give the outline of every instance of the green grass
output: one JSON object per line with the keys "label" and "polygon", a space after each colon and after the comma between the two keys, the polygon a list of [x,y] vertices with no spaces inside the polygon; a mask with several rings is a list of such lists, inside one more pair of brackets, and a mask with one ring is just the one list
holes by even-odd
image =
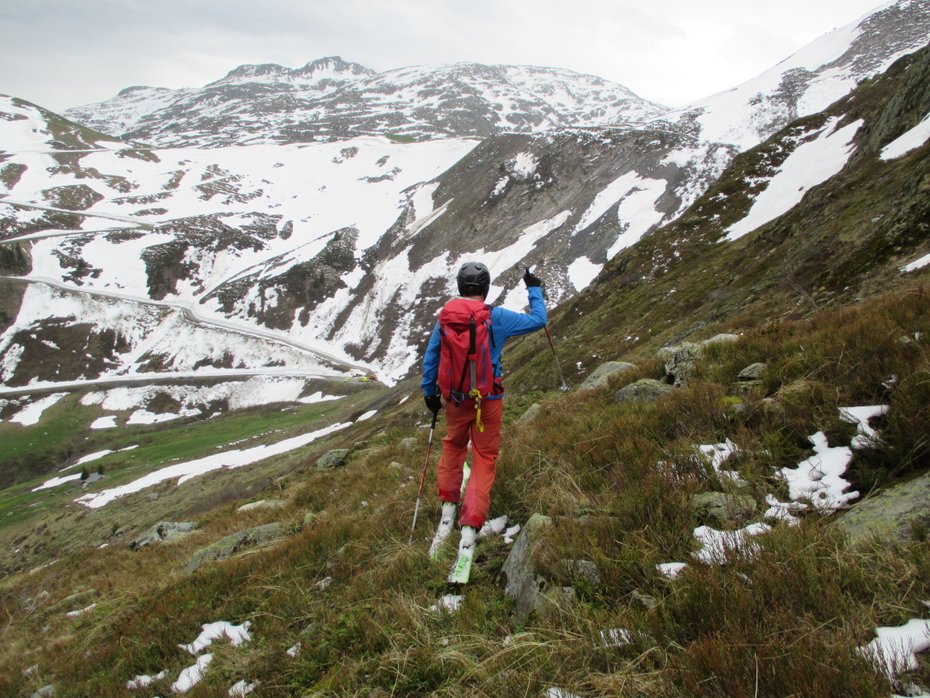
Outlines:
{"label": "green grass", "polygon": [[[89,430],[89,423],[99,415],[99,408],[81,406],[78,394],[71,394],[45,412],[39,424],[29,427],[6,423],[0,424],[0,460],[9,471],[20,469],[18,475],[27,481],[0,491],[0,534],[5,527],[21,523],[74,498],[74,489],[68,485],[33,493],[32,489],[84,455],[107,449],[115,451],[130,446],[138,446],[133,450],[107,455],[88,464],[92,470],[102,466],[107,477],[97,487],[108,488],[129,481],[175,461],[180,462],[208,455],[235,442],[243,442],[230,448],[243,448],[278,441],[315,428],[317,423],[327,419],[342,408],[340,403],[320,403],[296,406],[285,411],[279,406],[252,409],[224,414],[212,419],[145,426],[131,426],[93,432]],[[80,471],[70,470],[66,474]]]}
{"label": "green grass", "polygon": [[[283,510],[242,515],[226,504],[201,512],[195,539],[132,553],[123,546],[76,549],[50,568],[0,580],[0,593],[12,619],[0,660],[0,688],[12,695],[37,689],[41,679],[22,676],[22,668],[37,664],[62,695],[113,694],[129,677],[169,669],[169,677],[142,695],[162,695],[191,659],[176,647],[195,638],[202,622],[252,620],[253,642],[237,649],[222,645],[196,694],[219,695],[239,679],[260,680],[262,695],[540,695],[553,686],[584,696],[888,696],[894,689],[857,653],[880,625],[896,625],[921,615],[930,591],[930,555],[921,540],[850,545],[825,516],[808,515],[800,527],[779,526],[761,538],[756,556],[732,553],[726,566],[696,564],[692,529],[702,522],[690,505],[691,494],[731,488],[694,459],[694,445],[730,438],[744,450],[728,464],[748,480],[759,520],[765,493],[784,494],[773,473],[810,455],[807,435],[823,428],[837,444],[853,434],[836,416],[837,406],[886,401],[892,410],[879,426],[886,445],[865,457],[876,482],[891,483],[930,469],[926,447],[929,362],[925,340],[901,341],[902,336],[930,336],[928,289],[918,287],[806,320],[774,322],[747,333],[739,342],[709,348],[689,384],[653,405],[615,405],[610,397],[625,381],[661,374],[661,362],[651,361],[600,390],[568,395],[538,392],[515,396],[506,403],[507,426],[490,513],[521,523],[536,511],[555,518],[535,561],[550,589],[573,585],[576,601],[552,603],[524,618],[503,593],[502,569],[510,548],[497,538],[480,543],[473,578],[456,615],[430,610],[447,589],[445,564],[430,563],[426,553],[436,513],[431,472],[413,545],[406,544],[426,436],[422,409],[408,401],[318,447],[356,444],[346,468],[322,473],[306,467],[306,454],[284,454],[274,467],[289,478],[263,495],[285,498]],[[267,411],[173,429],[137,450],[149,461],[170,456],[172,443],[191,457],[248,425],[294,429],[310,421],[310,414]],[[287,524],[293,533],[277,546],[205,567],[189,578],[178,573],[194,550],[235,530],[274,520]],[[98,608],[65,624],[53,605],[82,585],[98,590]],[[768,364],[760,384],[747,390],[736,383],[738,371],[757,360]],[[596,563],[601,581],[573,579],[563,561],[583,559]],[[657,573],[656,563],[689,560],[689,569],[674,582]],[[602,630],[628,629],[633,642],[615,648],[600,641]],[[101,512],[97,527],[121,521],[130,513],[115,503]],[[539,417],[527,424],[514,423],[531,402],[541,402]],[[44,589],[51,597],[30,614],[22,609]],[[411,432],[418,436],[413,450],[399,444]],[[890,392],[880,384],[891,372],[898,378]],[[303,647],[295,659],[284,652],[299,642]],[[913,678],[926,683],[930,674],[922,667]],[[43,534],[56,536],[53,520]]]}

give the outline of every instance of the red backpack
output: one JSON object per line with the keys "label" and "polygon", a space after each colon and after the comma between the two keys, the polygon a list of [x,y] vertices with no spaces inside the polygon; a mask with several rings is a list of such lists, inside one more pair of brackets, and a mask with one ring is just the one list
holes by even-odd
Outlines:
{"label": "red backpack", "polygon": [[439,313],[440,351],[438,382],[441,396],[457,405],[468,399],[482,399],[495,394],[494,370],[490,350],[493,339],[491,327],[491,308],[481,301],[457,298],[448,302]]}

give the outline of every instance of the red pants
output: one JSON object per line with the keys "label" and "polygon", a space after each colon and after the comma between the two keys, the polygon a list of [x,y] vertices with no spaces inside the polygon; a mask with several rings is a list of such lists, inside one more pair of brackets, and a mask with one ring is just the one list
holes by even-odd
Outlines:
{"label": "red pants", "polygon": [[460,525],[480,529],[487,517],[490,505],[490,493],[495,477],[495,465],[499,452],[503,405],[503,399],[481,401],[481,416],[485,431],[479,431],[476,426],[476,411],[474,401],[469,400],[457,406],[450,402],[446,404],[447,435],[443,438],[443,452],[438,465],[438,494],[441,501],[459,503],[463,475],[463,468],[470,440],[473,454],[470,477],[464,494],[459,521]]}

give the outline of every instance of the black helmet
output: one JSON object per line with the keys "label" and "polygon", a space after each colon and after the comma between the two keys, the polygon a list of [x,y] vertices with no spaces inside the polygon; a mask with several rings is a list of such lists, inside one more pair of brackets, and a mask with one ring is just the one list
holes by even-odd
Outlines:
{"label": "black helmet", "polygon": [[487,297],[489,290],[491,278],[488,268],[483,264],[479,262],[467,262],[461,266],[457,276],[457,282],[459,294],[463,296],[472,296],[479,295],[483,297]]}

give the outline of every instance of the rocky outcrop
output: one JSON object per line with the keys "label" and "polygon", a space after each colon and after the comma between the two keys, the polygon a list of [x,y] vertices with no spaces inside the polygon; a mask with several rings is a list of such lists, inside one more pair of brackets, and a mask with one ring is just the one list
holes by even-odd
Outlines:
{"label": "rocky outcrop", "polygon": [[349,453],[349,449],[333,449],[325,454],[316,461],[316,470],[327,470],[343,466],[346,464]]}
{"label": "rocky outcrop", "polygon": [[537,571],[534,556],[541,543],[541,539],[552,522],[550,517],[538,513],[532,515],[517,538],[503,567],[503,572],[507,580],[505,591],[506,596],[516,601],[516,610],[519,615],[525,615],[537,609],[549,584]]}
{"label": "rocky outcrop", "polygon": [[876,495],[856,504],[836,520],[835,525],[845,532],[852,543],[860,543],[875,537],[884,540],[902,540],[925,535],[930,523],[930,472],[907,482],[891,487]]}
{"label": "rocky outcrop", "polygon": [[630,363],[619,361],[609,361],[598,366],[585,380],[579,387],[578,391],[591,390],[607,385],[610,377],[619,373],[637,369],[635,365]]}
{"label": "rocky outcrop", "polygon": [[192,573],[207,563],[229,559],[244,549],[267,545],[284,536],[285,532],[284,526],[280,523],[271,523],[248,529],[229,535],[210,545],[197,551],[192,557],[184,568],[184,572],[188,574]]}
{"label": "rocky outcrop", "polygon": [[727,524],[732,522],[741,523],[751,518],[757,507],[757,501],[752,496],[717,492],[704,492],[693,496],[691,502],[698,520],[705,524],[718,528],[722,528]]}
{"label": "rocky outcrop", "polygon": [[137,550],[150,545],[165,542],[178,540],[197,528],[197,524],[193,522],[171,522],[165,521],[155,525],[145,533],[129,543],[129,548],[133,550]]}
{"label": "rocky outcrop", "polygon": [[664,368],[666,373],[672,380],[675,386],[682,386],[692,377],[697,363],[701,358],[706,347],[714,344],[731,343],[738,340],[738,336],[731,334],[720,334],[698,343],[690,342],[664,348],[659,351],[659,356],[665,360]]}
{"label": "rocky outcrop", "polygon": [[622,388],[615,393],[614,398],[614,402],[620,404],[628,402],[654,402],[670,392],[674,391],[674,387],[668,384],[654,379],[644,378]]}

